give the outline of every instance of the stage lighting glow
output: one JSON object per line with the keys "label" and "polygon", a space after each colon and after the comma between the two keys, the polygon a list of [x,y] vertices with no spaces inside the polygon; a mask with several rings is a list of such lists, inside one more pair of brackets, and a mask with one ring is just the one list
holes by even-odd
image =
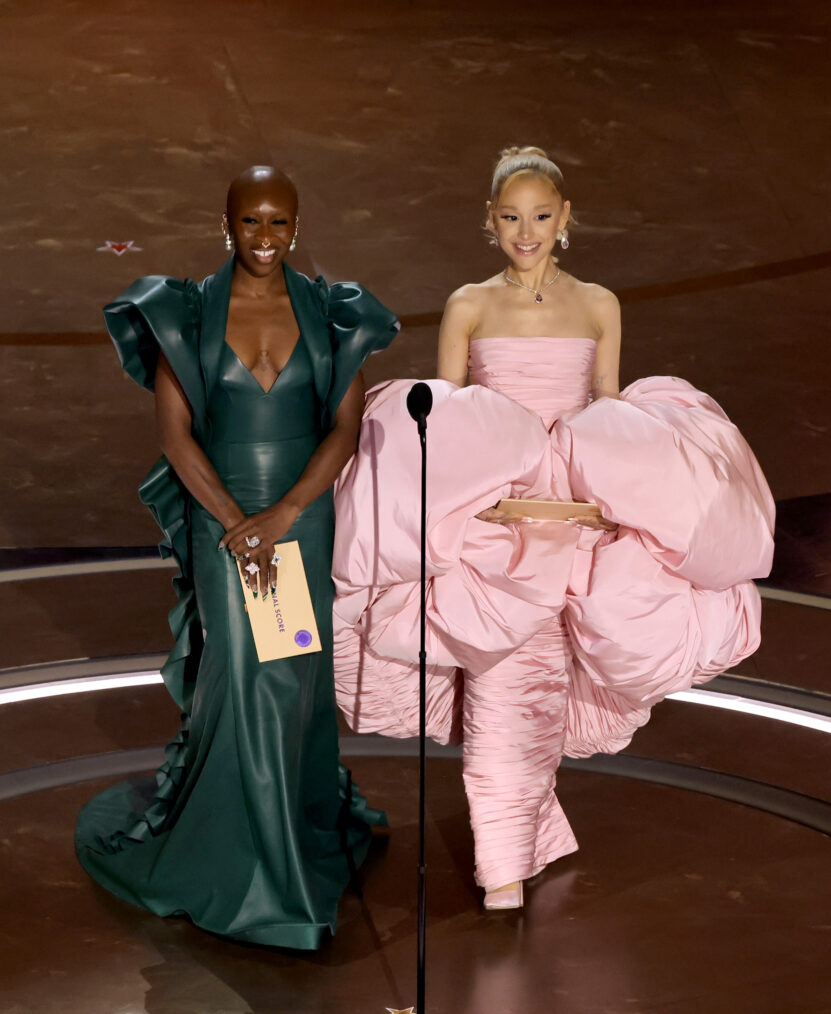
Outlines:
{"label": "stage lighting glow", "polygon": [[159,684],[163,682],[159,671],[145,671],[132,673],[79,678],[0,689],[0,705],[23,701],[29,701],[57,696],[146,685]]}
{"label": "stage lighting glow", "polygon": [[746,714],[780,721],[831,734],[831,717],[807,711],[747,698],[694,688],[687,691],[681,691],[668,695],[667,699],[729,710]]}
{"label": "stage lighting glow", "polygon": [[[667,699],[679,702],[717,708],[796,725],[813,730],[831,734],[831,717],[804,710],[698,688],[669,694]],[[164,681],[157,670],[130,673],[84,677],[0,689],[0,705],[41,699],[64,695],[159,684]]]}

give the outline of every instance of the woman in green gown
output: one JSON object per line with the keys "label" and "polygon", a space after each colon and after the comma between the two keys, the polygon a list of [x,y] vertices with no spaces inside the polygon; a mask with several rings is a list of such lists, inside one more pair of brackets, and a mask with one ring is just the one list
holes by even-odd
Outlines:
{"label": "woman in green gown", "polygon": [[[127,374],[156,394],[156,413],[163,453],[139,490],[164,532],[160,551],[178,562],[177,603],[169,617],[176,644],[161,673],[183,713],[181,731],[167,749],[167,761],[150,782],[117,784],[91,801],[80,815],[75,840],[80,861],[96,880],[116,895],[161,915],[182,914],[206,930],[254,943],[313,950],[335,926],[338,900],[369,841],[369,826],[386,820],[352,790],[348,772],[339,764],[331,636],[333,511],[331,484],[355,449],[364,399],[359,369],[368,353],[387,346],[398,330],[396,317],[357,284],[314,282],[282,263],[297,231],[297,194],[289,178],[271,167],[253,167],[231,184],[223,227],[234,258],[200,284],[158,276],[141,279],[105,309],[107,325]],[[297,539],[300,545],[323,651],[260,664],[243,604],[237,561],[256,564],[248,581],[261,593],[275,580],[272,543]]]}

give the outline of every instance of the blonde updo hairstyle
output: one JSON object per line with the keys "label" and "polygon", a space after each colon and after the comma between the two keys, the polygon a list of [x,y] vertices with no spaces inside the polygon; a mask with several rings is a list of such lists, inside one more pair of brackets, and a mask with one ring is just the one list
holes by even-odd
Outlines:
{"label": "blonde updo hairstyle", "polygon": [[[542,148],[531,146],[509,146],[501,151],[493,173],[490,198],[491,210],[496,205],[504,189],[516,179],[526,176],[538,176],[548,181],[559,197],[565,202],[564,181],[562,172]],[[484,227],[492,245],[498,245],[496,234],[491,224],[489,215]],[[567,226],[575,221],[573,216],[569,215]]]}

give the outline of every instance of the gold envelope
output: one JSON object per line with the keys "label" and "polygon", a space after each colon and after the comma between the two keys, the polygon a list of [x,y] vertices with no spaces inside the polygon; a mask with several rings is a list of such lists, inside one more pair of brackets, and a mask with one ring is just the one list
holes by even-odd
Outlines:
{"label": "gold envelope", "polygon": [[601,518],[601,513],[597,504],[568,501],[560,501],[509,499],[501,499],[495,509],[503,514],[503,520],[515,520],[527,519],[553,521],[565,521],[574,516]]}
{"label": "gold envelope", "polygon": [[240,573],[246,608],[260,662],[318,652],[322,649],[299,545],[296,541],[275,544],[275,551],[281,558],[277,571],[276,589],[274,593],[267,592],[265,597],[255,597]]}

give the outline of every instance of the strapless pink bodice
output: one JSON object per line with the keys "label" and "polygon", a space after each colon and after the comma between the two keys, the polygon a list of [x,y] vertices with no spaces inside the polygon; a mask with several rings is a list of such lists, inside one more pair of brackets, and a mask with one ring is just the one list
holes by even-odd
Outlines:
{"label": "strapless pink bodice", "polygon": [[547,429],[564,414],[584,409],[589,402],[597,342],[589,338],[536,338],[492,337],[471,340],[469,355],[469,382],[503,394],[539,415]]}

